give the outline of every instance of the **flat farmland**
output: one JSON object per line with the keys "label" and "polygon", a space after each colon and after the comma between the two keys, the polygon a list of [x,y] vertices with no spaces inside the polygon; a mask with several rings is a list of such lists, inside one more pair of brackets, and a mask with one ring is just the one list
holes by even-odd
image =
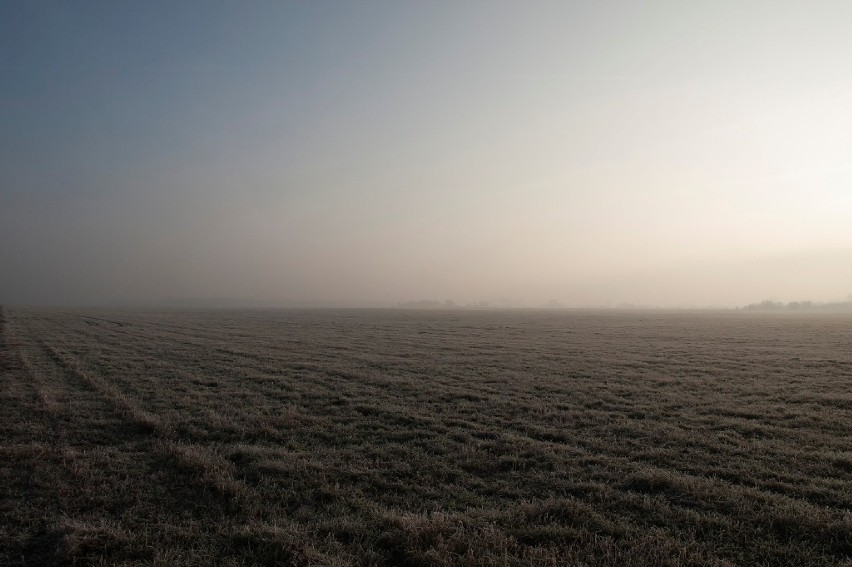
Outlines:
{"label": "flat farmland", "polygon": [[0,339],[0,565],[18,565],[852,565],[852,316],[718,312],[309,310],[196,310],[46,309],[3,308]]}

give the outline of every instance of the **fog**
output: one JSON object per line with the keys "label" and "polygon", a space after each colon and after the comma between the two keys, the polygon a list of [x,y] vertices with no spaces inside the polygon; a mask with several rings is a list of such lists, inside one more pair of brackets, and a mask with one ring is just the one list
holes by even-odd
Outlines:
{"label": "fog", "polygon": [[852,4],[841,2],[521,2],[123,3],[5,3],[0,12],[0,303],[156,305],[180,299],[222,298],[240,305],[384,305],[426,299],[536,306],[553,300],[564,306],[644,305],[723,308],[764,300],[845,301],[852,291],[852,83],[850,76]]}

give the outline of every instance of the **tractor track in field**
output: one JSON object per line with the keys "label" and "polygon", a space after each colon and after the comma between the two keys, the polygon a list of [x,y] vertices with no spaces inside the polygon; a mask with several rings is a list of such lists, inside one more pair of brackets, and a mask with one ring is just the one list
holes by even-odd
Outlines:
{"label": "tractor track in field", "polygon": [[[64,456],[64,430],[58,419],[59,407],[55,399],[47,393],[26,352],[26,344],[11,322],[7,311],[0,305],[0,404],[3,408],[0,420],[0,518],[8,518],[4,532],[8,543],[0,546],[0,563],[11,565],[43,564],[47,565],[56,563],[56,551],[61,544],[61,538],[55,531],[57,520],[69,506],[73,486],[70,480]],[[39,487],[38,491],[30,496],[30,506],[39,512],[27,520],[25,516],[14,522],[17,512],[5,511],[5,503],[15,501],[17,491],[31,491],[33,487]]]}
{"label": "tractor track in field", "polygon": [[149,450],[156,455],[167,458],[175,467],[187,474],[206,489],[210,489],[226,498],[235,511],[251,511],[258,503],[258,499],[251,489],[236,477],[234,465],[219,455],[203,446],[183,442],[176,437],[173,424],[150,412],[143,410],[136,400],[124,393],[107,379],[87,370],[76,358],[52,346],[44,345],[53,361],[63,369],[66,374],[78,380],[100,395],[116,415],[126,422],[134,425],[147,435]]}
{"label": "tractor track in field", "polygon": [[[74,355],[49,343],[41,336],[29,336],[24,332],[14,342],[10,341],[9,325],[5,314],[0,313],[2,324],[0,339],[0,365],[26,375],[19,382],[30,391],[45,418],[46,438],[55,453],[63,456],[69,466],[76,448],[92,448],[116,438],[141,441],[146,450],[157,458],[164,459],[201,486],[223,496],[234,510],[249,510],[256,506],[257,498],[250,488],[237,478],[234,465],[207,447],[178,438],[171,423],[157,415],[142,409],[137,400],[123,392],[117,384],[106,377],[91,371]],[[114,415],[119,421],[107,422],[103,415]],[[97,416],[97,423],[86,424],[92,420]]]}
{"label": "tractor track in field", "polygon": [[[207,501],[236,518],[247,520],[259,504],[256,494],[235,476],[235,466],[209,448],[177,440],[162,420],[141,408],[106,378],[89,371],[73,356],[49,343],[39,330],[12,320],[0,306],[0,401],[4,409],[0,422],[0,517],[19,518],[18,524],[8,523],[0,532],[0,565],[63,565],[83,561],[98,545],[121,546],[128,536],[119,519],[110,513],[96,513],[104,496],[98,487],[104,477],[117,484],[128,474],[137,483],[183,479],[171,489],[185,495],[188,488],[199,491],[194,506],[205,506]],[[21,511],[5,510],[5,503],[14,504],[16,491],[31,492],[32,517],[27,518]],[[174,472],[148,477],[148,470],[159,466]]]}

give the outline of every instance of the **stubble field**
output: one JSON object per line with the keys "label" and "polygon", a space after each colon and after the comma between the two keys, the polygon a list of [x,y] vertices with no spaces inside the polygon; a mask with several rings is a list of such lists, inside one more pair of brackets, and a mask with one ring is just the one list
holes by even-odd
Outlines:
{"label": "stubble field", "polygon": [[251,565],[852,565],[852,320],[849,316],[712,312],[300,310],[191,311],[4,308],[0,328],[0,565]]}

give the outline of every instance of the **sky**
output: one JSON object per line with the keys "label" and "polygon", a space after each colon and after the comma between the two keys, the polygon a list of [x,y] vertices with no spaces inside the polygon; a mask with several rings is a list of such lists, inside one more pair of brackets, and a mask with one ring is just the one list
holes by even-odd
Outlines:
{"label": "sky", "polygon": [[727,307],[764,300],[847,300],[852,288],[852,2],[513,1],[184,2],[3,2],[0,13],[0,304],[155,304],[169,298],[231,298],[239,301],[328,305],[383,305],[412,300],[494,301],[531,307],[551,300],[573,307],[631,304],[670,307]]}

